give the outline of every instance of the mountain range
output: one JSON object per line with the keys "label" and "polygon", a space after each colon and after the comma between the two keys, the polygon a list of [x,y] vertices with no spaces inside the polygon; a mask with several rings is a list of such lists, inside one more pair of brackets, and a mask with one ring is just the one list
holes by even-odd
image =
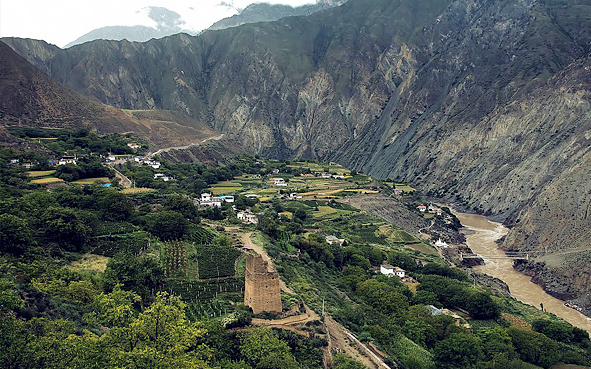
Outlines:
{"label": "mountain range", "polygon": [[533,275],[549,292],[582,306],[591,307],[588,285],[591,281],[589,240],[591,236],[591,184],[588,180],[591,169],[590,77],[591,63],[591,0],[568,3],[561,0],[510,0],[478,2],[471,0],[350,0],[344,5],[315,14],[206,32],[196,37],[180,34],[142,43],[122,41],[94,41],[63,50],[37,40],[3,39],[8,45],[51,78],[88,97],[122,109],[166,109],[191,118],[244,143],[253,153],[274,157],[332,160],[380,178],[412,182],[438,199],[503,220],[511,229],[501,245],[506,249],[537,252],[538,257],[518,267]]}
{"label": "mountain range", "polygon": [[[186,33],[194,36],[202,31],[198,26],[185,19],[187,14],[180,14],[164,7],[148,6],[136,12],[144,17],[145,24],[141,24],[129,26],[117,25],[100,27],[85,34],[64,46],[65,48],[95,40],[127,40],[133,42],[144,42],[154,38],[160,38],[179,33]],[[343,4],[347,0],[317,0],[317,4],[311,4],[295,7],[280,4],[258,3],[251,4],[234,15],[217,21],[208,28],[214,30],[227,28],[249,23],[274,21],[286,17],[293,16],[308,15]],[[194,7],[190,7],[184,11],[193,12],[197,11]],[[231,4],[227,5],[232,8]]]}

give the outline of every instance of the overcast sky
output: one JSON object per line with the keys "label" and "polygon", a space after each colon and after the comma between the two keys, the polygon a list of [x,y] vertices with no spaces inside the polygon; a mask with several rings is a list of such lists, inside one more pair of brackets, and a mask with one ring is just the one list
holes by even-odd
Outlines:
{"label": "overcast sky", "polygon": [[[105,26],[120,25],[149,25],[149,19],[140,10],[148,6],[158,6],[167,8],[180,14],[186,22],[186,28],[198,31],[206,28],[218,20],[235,14],[237,9],[246,7],[248,4],[263,1],[246,0],[94,0],[0,0],[0,37],[17,37],[41,39],[61,47],[94,29]],[[296,6],[316,2],[313,0],[267,0],[263,2]]]}

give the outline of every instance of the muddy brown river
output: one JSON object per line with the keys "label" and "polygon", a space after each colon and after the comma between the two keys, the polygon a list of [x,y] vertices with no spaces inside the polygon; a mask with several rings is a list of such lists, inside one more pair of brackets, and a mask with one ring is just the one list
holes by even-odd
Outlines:
{"label": "muddy brown river", "polygon": [[471,248],[473,252],[484,257],[485,265],[477,266],[473,268],[478,271],[500,279],[508,285],[512,296],[523,302],[539,308],[542,302],[546,310],[562,318],[572,324],[591,333],[591,319],[575,310],[565,306],[564,302],[548,294],[539,286],[531,281],[531,278],[513,269],[513,259],[488,259],[485,257],[502,257],[506,254],[498,247],[495,241],[507,233],[508,229],[501,224],[489,220],[484,216],[454,212],[464,227],[467,245]]}

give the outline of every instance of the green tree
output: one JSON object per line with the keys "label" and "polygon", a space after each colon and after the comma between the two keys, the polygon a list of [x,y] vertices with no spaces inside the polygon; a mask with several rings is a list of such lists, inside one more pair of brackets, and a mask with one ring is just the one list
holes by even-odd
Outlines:
{"label": "green tree", "polygon": [[465,333],[454,333],[447,338],[437,343],[433,351],[434,357],[438,368],[445,369],[459,369],[478,368],[477,364],[483,357],[480,339],[473,335]]}
{"label": "green tree", "polygon": [[32,230],[28,225],[27,221],[11,214],[0,214],[0,251],[7,252],[17,255],[21,254],[34,242],[31,236]]}
{"label": "green tree", "polygon": [[256,328],[244,331],[240,335],[240,352],[250,365],[258,369],[295,369],[299,367],[285,342],[279,340],[277,336],[268,328]]}
{"label": "green tree", "polygon": [[511,338],[516,351],[519,355],[521,360],[547,368],[559,362],[561,357],[561,353],[558,344],[551,339],[540,333],[525,329],[510,327],[507,331]]}
{"label": "green tree", "polygon": [[122,193],[109,190],[103,191],[102,195],[98,201],[98,206],[101,211],[103,219],[115,221],[125,221],[131,216],[133,209],[133,204],[129,198],[129,197]]}
{"label": "green tree", "polygon": [[57,241],[59,245],[69,250],[76,251],[80,250],[89,240],[92,232],[91,229],[81,216],[79,210],[52,206],[45,211],[43,215],[45,233],[48,238],[52,240]]}
{"label": "green tree", "polygon": [[493,300],[490,295],[482,292],[475,292],[468,296],[468,299],[466,303],[466,308],[472,317],[476,319],[497,319],[500,314],[500,309],[496,303]]}
{"label": "green tree", "polygon": [[106,290],[113,290],[119,283],[124,289],[133,291],[140,295],[144,300],[148,299],[154,291],[158,290],[162,286],[164,278],[164,273],[161,266],[153,259],[149,257],[143,257],[139,258],[127,253],[118,253],[108,261],[103,277],[103,282]]}
{"label": "green tree", "polygon": [[188,230],[189,224],[183,215],[175,211],[162,211],[162,212],[146,215],[145,219],[147,228],[148,231],[163,240],[177,240],[182,238]]}

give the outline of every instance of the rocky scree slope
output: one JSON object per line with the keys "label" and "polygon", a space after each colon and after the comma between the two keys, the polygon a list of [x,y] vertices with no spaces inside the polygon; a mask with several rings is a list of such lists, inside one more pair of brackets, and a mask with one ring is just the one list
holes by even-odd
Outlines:
{"label": "rocky scree slope", "polygon": [[[99,41],[61,50],[34,40],[7,39],[13,48],[51,76],[75,90],[115,106],[132,109],[164,108],[187,114],[232,137],[242,140],[253,152],[270,156],[331,159],[381,178],[394,178],[413,182],[434,195],[506,221],[512,228],[502,247],[510,249],[542,249],[548,254],[529,266],[548,290],[566,298],[579,299],[588,293],[588,264],[589,196],[588,171],[589,129],[589,57],[591,38],[591,1],[535,0],[504,0],[500,1],[446,0],[351,0],[344,5],[318,14],[207,32],[198,37],[178,35],[141,44]],[[577,251],[561,257],[563,251]]]}

